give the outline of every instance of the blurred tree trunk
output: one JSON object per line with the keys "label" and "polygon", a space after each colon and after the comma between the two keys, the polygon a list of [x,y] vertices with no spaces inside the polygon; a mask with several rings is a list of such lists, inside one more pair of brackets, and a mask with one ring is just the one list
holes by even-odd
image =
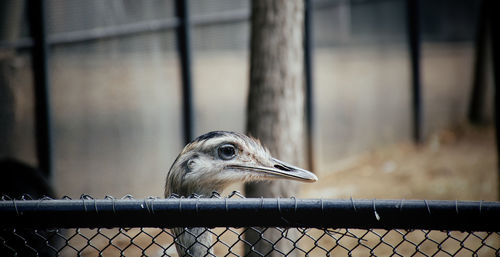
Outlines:
{"label": "blurred tree trunk", "polygon": [[[300,166],[305,166],[304,84],[303,59],[303,35],[304,5],[303,0],[252,0],[250,78],[250,85],[247,109],[247,130],[248,134],[260,140],[276,158]],[[270,183],[252,183],[245,186],[246,197],[287,197],[294,196],[298,191],[298,184],[294,182],[277,180]],[[292,249],[293,245],[289,240],[282,239],[274,246],[270,243],[262,239],[260,233],[251,229],[245,233],[245,239],[254,246],[255,250],[263,254],[267,254],[274,248],[286,253]],[[297,233],[294,229],[283,233],[277,230],[269,229],[264,234],[264,238],[275,241],[286,234],[288,238]],[[249,251],[248,246],[245,255]]]}

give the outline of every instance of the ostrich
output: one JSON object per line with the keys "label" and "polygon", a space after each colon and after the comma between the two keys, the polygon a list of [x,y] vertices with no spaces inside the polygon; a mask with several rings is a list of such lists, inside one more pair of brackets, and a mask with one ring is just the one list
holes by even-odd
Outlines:
{"label": "ostrich", "polygon": [[[283,162],[272,157],[267,149],[257,140],[239,133],[222,131],[214,131],[200,136],[185,146],[172,165],[167,175],[165,190],[165,197],[175,194],[182,196],[188,196],[195,194],[206,197],[210,196],[215,191],[220,192],[230,184],[236,182],[245,182],[278,179],[288,179],[306,182],[314,182],[318,179],[313,173]],[[214,255],[211,246],[211,234],[207,228],[174,228],[173,232],[176,236],[176,246],[179,256],[199,256]]]}

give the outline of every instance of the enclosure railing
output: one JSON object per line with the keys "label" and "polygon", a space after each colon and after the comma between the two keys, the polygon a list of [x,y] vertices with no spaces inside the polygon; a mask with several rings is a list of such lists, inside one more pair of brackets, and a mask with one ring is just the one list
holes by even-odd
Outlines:
{"label": "enclosure railing", "polygon": [[[177,236],[167,228],[182,227],[206,227],[213,239],[206,249],[212,249],[215,256],[245,256],[250,255],[267,256],[371,256],[500,256],[500,202],[401,200],[348,200],[276,198],[244,199],[234,192],[230,197],[221,198],[214,194],[213,198],[177,198],[161,199],[157,198],[135,199],[129,196],[119,199],[112,198],[96,199],[85,196],[77,200],[66,198],[55,200],[47,198],[36,200],[3,198],[0,202],[0,256],[74,256],[176,256],[175,244]],[[242,234],[249,231],[260,233],[258,241],[250,242]],[[272,236],[268,234],[271,230],[278,231]],[[266,243],[268,247],[255,247]]]}

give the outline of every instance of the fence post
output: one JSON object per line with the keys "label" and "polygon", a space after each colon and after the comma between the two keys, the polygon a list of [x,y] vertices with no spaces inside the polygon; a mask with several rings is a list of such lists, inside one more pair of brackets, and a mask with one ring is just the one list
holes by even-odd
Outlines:
{"label": "fence post", "polygon": [[499,129],[500,123],[500,64],[500,34],[497,29],[500,29],[500,19],[497,14],[499,7],[499,1],[487,0],[487,5],[488,19],[490,23],[491,42],[492,52],[493,65],[494,87],[494,112],[495,126],[496,138],[498,170],[499,177],[498,175],[497,187],[498,199],[500,199],[500,127]]}
{"label": "fence post", "polygon": [[179,24],[177,28],[177,45],[181,64],[182,94],[183,120],[184,140],[187,145],[193,138],[193,119],[192,96],[192,87],[191,64],[191,53],[190,30],[190,26],[189,7],[188,0],[176,0],[175,4],[177,17],[179,20]]}
{"label": "fence post", "polygon": [[422,140],[422,117],[421,94],[420,62],[420,37],[419,14],[419,4],[418,0],[407,0],[407,17],[409,41],[411,69],[412,93],[412,105],[413,127],[413,138],[416,143],[420,143]]}
{"label": "fence post", "polygon": [[469,122],[475,124],[479,124],[484,121],[483,112],[485,97],[485,91],[486,87],[485,82],[485,62],[488,61],[486,55],[487,44],[486,44],[488,21],[488,15],[486,11],[486,0],[479,0],[478,7],[478,12],[476,21],[475,42],[474,50],[475,54],[473,80],[471,96],[469,104],[468,115]]}
{"label": "fence post", "polygon": [[52,140],[50,113],[50,79],[48,69],[49,47],[47,39],[46,22],[46,0],[36,0],[34,1],[29,1],[29,11],[30,29],[34,44],[32,50],[32,65],[34,81],[35,107],[35,116],[36,120],[35,124],[36,138],[36,151],[39,164],[39,168],[46,177],[50,177],[52,170]]}
{"label": "fence post", "polygon": [[305,102],[306,130],[307,158],[308,166],[309,170],[313,171],[315,170],[314,163],[313,133],[314,127],[313,97],[313,88],[314,84],[313,77],[313,11],[313,4],[312,0],[305,0],[305,4],[304,9],[305,9],[304,24],[304,43],[305,83]]}

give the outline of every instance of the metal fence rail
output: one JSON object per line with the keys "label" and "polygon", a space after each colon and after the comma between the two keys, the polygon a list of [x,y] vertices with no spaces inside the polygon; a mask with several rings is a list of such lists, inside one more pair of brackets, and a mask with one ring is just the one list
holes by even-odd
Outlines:
{"label": "metal fence rail", "polygon": [[[134,199],[130,197],[97,199],[86,197],[76,200],[65,199],[15,200],[4,197],[0,202],[0,256],[78,256],[176,256],[175,244],[176,236],[167,228],[180,227],[207,227],[216,229],[206,229],[213,239],[206,249],[212,249],[215,256],[264,256],[268,255],[279,256],[414,256],[500,256],[500,226],[496,222],[500,216],[500,202],[421,201],[409,200],[336,200],[280,198],[268,199],[243,199],[236,193],[229,198],[221,198],[216,195],[211,199],[204,198]],[[260,234],[259,242],[247,242],[243,236],[245,230],[251,230]],[[257,244],[268,246],[256,248]]]}

